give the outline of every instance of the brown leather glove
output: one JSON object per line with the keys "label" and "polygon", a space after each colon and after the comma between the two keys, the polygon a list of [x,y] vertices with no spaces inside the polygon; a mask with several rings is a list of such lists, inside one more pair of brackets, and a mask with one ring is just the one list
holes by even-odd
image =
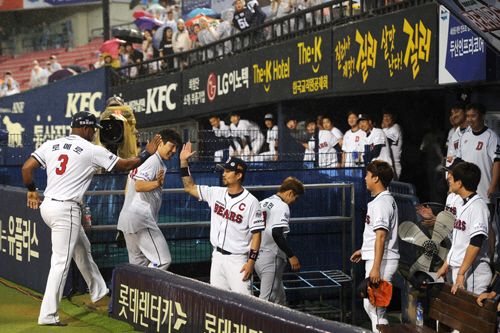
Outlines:
{"label": "brown leather glove", "polygon": [[370,283],[368,285],[368,296],[373,307],[387,307],[390,303],[392,296],[392,288],[393,290],[392,284],[385,280],[381,279],[377,286]]}

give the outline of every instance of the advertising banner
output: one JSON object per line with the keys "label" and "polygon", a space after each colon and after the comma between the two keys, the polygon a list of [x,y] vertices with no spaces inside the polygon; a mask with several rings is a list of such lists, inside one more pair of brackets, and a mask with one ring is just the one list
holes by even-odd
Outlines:
{"label": "advertising banner", "polygon": [[280,45],[257,50],[252,52],[252,89],[253,101],[265,102],[286,100],[292,98],[301,98],[328,93],[331,83],[332,63],[331,59],[332,47],[332,31],[328,30],[320,33],[308,35]]}
{"label": "advertising banner", "polygon": [[437,54],[437,5],[429,4],[423,6],[371,19],[340,27],[333,31],[333,76],[332,89],[337,92],[368,90],[381,90],[420,87],[428,87],[434,85],[436,80]]}
{"label": "advertising banner", "polygon": [[439,84],[443,84],[487,79],[486,78],[486,45],[483,39],[471,30],[467,25],[463,23],[444,6],[440,6],[439,35]]}
{"label": "advertising banner", "polygon": [[166,332],[193,333],[220,332],[263,333],[335,332],[339,333],[356,332],[366,332],[363,329],[346,324],[313,316],[251,296],[217,288],[205,283],[161,270],[128,264],[121,264],[114,270],[113,291],[112,318],[131,324],[137,331],[146,332]]}
{"label": "advertising banner", "polygon": [[[100,0],[24,0],[24,9],[36,8],[47,7],[63,5],[85,4],[88,3],[99,3],[102,1]],[[11,0],[6,0],[9,1],[13,1]]]}
{"label": "advertising banner", "polygon": [[498,50],[500,50],[500,2],[496,0],[438,0],[438,2],[445,6],[449,10],[458,18],[464,22],[480,36],[489,42],[492,46]]}
{"label": "advertising banner", "polygon": [[23,0],[0,0],[0,11],[6,10],[21,9],[23,8]]}
{"label": "advertising banner", "polygon": [[155,125],[168,120],[177,119],[183,117],[182,109],[180,85],[181,79],[181,75],[176,73],[154,79],[146,80],[139,83],[115,87],[111,88],[111,96],[119,96],[124,99],[125,103],[131,107],[134,113],[137,123],[138,128]]}

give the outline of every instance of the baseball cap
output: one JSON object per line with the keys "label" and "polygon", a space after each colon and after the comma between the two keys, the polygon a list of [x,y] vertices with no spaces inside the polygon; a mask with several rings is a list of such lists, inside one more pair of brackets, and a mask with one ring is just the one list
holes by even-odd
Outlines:
{"label": "baseball cap", "polygon": [[452,163],[451,165],[447,166],[442,166],[442,170],[445,171],[452,171],[454,167],[460,163],[465,162],[465,161],[460,158],[455,158]]}
{"label": "baseball cap", "polygon": [[72,118],[71,124],[71,128],[80,128],[85,126],[94,127],[92,128],[102,129],[102,126],[98,124],[95,115],[89,112],[77,112]]}
{"label": "baseball cap", "polygon": [[236,157],[230,157],[226,162],[225,164],[217,164],[217,169],[223,169],[231,171],[238,171],[242,173],[246,173],[247,167],[246,163],[241,159]]}
{"label": "baseball cap", "polygon": [[274,118],[273,114],[269,113],[265,115],[265,120],[269,119],[271,120],[275,119]]}
{"label": "baseball cap", "polygon": [[7,75],[12,75],[11,71],[8,71],[4,74]]}
{"label": "baseball cap", "polygon": [[368,120],[369,122],[370,118],[368,115],[368,114],[359,114],[358,116],[357,123],[358,123],[362,120]]}
{"label": "baseball cap", "polygon": [[367,277],[360,283],[356,289],[356,295],[361,298],[367,298],[368,296],[368,285],[370,281],[370,279],[371,278]]}
{"label": "baseball cap", "polygon": [[56,59],[56,56],[55,55],[51,55],[50,58],[51,59]]}
{"label": "baseball cap", "polygon": [[444,283],[444,280],[441,276],[438,280],[437,277],[437,272],[432,272],[416,271],[410,278],[410,282],[412,286],[416,289],[420,291],[426,291],[431,288],[434,284],[440,283]]}

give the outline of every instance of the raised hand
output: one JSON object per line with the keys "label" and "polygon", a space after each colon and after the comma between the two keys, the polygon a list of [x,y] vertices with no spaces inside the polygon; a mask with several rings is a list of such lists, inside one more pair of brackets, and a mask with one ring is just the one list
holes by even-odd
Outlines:
{"label": "raised hand", "polygon": [[151,142],[147,141],[146,150],[150,155],[151,155],[155,154],[159,145],[161,144],[162,140],[160,135],[156,135]]}
{"label": "raised hand", "polygon": [[192,152],[191,153],[192,146],[191,142],[188,141],[183,147],[183,148],[180,154],[180,160],[182,161],[186,161],[192,156],[196,153],[196,151]]}

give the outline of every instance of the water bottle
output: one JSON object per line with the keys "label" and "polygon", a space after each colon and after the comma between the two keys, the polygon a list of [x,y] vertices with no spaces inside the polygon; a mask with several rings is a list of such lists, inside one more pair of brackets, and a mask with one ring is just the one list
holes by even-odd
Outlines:
{"label": "water bottle", "polygon": [[423,308],[421,304],[422,303],[418,303],[418,305],[416,311],[417,315],[416,324],[418,326],[423,326]]}
{"label": "water bottle", "polygon": [[158,264],[156,263],[154,263],[153,266],[153,268],[158,268]]}
{"label": "water bottle", "polygon": [[91,212],[90,207],[85,206],[85,222],[84,227],[88,227],[87,228],[91,226]]}

